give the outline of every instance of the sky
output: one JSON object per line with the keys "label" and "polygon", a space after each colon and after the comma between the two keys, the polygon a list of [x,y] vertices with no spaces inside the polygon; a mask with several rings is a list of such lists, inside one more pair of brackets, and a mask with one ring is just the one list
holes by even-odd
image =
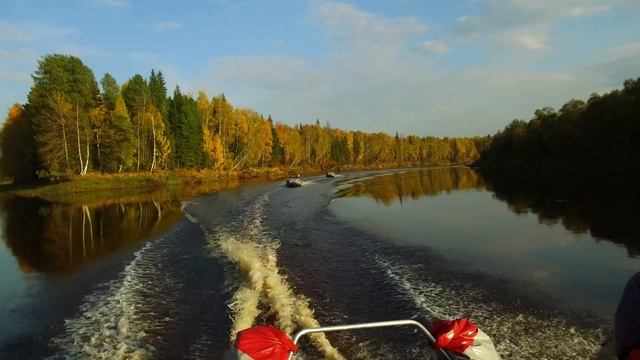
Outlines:
{"label": "sky", "polygon": [[0,109],[6,109],[14,103],[24,103],[38,59],[50,52],[79,56],[92,70],[98,80],[108,71],[121,83],[137,73],[148,76],[152,68],[164,72],[170,93],[177,84],[185,92],[205,91],[210,97],[223,92],[235,106],[248,107],[281,122],[293,124],[318,120],[337,128],[428,136],[467,136],[493,134],[515,118],[528,119],[538,107],[550,106],[557,108],[572,98],[585,99],[594,92],[601,93],[620,87],[625,78],[640,78],[640,0],[399,0],[387,1],[259,0],[192,0],[170,1],[148,0],[0,0]]}

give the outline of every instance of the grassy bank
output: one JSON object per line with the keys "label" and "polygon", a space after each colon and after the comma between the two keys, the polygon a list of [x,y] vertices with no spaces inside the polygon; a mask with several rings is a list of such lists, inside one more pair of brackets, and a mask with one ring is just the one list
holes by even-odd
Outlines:
{"label": "grassy bank", "polygon": [[[226,170],[179,170],[153,173],[134,173],[110,174],[90,173],[84,176],[74,176],[64,177],[27,184],[17,184],[7,183],[0,185],[0,193],[10,194],[28,197],[35,197],[53,201],[64,201],[69,198],[98,199],[102,198],[107,199],[112,196],[128,194],[135,192],[149,192],[164,188],[172,188],[199,187],[215,189],[224,187],[224,185],[209,187],[205,185],[236,183],[243,180],[254,179],[275,180],[298,174],[306,176],[323,174],[325,170],[319,168],[301,167],[280,167],[276,168],[252,168],[232,171]],[[339,166],[331,169],[340,172],[363,170],[418,166],[418,164],[405,164],[392,163],[373,166]]]}

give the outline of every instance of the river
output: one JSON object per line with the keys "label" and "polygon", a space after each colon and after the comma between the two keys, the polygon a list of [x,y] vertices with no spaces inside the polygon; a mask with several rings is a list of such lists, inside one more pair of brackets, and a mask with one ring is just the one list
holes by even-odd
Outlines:
{"label": "river", "polygon": [[[106,358],[215,359],[223,356],[234,333],[253,324],[274,324],[291,333],[302,327],[407,318],[428,322],[435,318],[468,316],[490,335],[504,359],[607,358],[602,343],[607,341],[616,304],[626,280],[640,268],[638,238],[633,231],[637,206],[620,200],[605,203],[579,200],[551,192],[501,186],[489,183],[474,170],[462,167],[377,171],[344,174],[334,179],[309,177],[302,188],[288,189],[280,181],[224,184],[169,190],[148,190],[99,199],[73,199],[59,203],[5,196],[0,201],[0,324],[0,359],[52,358]],[[414,331],[401,329],[337,334],[316,337],[302,344],[304,359],[331,357],[425,359],[425,342]]]}

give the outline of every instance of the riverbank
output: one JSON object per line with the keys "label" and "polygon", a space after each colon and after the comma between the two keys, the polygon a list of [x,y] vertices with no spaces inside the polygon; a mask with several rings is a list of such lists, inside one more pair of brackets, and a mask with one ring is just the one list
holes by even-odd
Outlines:
{"label": "riverbank", "polygon": [[[272,167],[268,168],[252,168],[237,170],[173,170],[151,174],[147,172],[115,174],[104,174],[91,172],[84,176],[72,176],[26,184],[17,184],[7,183],[0,185],[0,194],[11,194],[25,197],[38,198],[50,201],[74,202],[80,199],[84,202],[89,201],[103,200],[120,196],[129,196],[134,192],[146,192],[155,191],[161,188],[167,188],[174,192],[195,185],[201,188],[214,190],[221,187],[233,187],[242,181],[251,179],[272,180],[282,179],[298,174],[305,176],[318,175],[325,173],[323,169],[310,167]],[[332,171],[341,172],[364,170],[386,169],[404,167],[415,167],[421,164],[393,164],[380,164],[376,166],[342,166],[330,168]]]}

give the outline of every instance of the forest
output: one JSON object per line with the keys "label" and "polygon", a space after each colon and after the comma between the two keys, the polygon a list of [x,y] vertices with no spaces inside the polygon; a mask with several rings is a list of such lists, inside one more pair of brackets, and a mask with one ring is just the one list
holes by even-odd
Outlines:
{"label": "forest", "polygon": [[42,178],[66,176],[83,176],[92,172],[108,173],[157,172],[178,169],[197,169],[234,170],[259,167],[288,167],[304,166],[325,170],[345,165],[362,168],[371,167],[470,163],[476,160],[491,141],[491,137],[449,138],[406,136],[341,130],[319,121],[291,126],[249,109],[234,107],[222,93],[211,98],[202,90],[196,96],[182,91],[178,86],[169,94],[161,71],[152,70],[148,78],[137,73],[121,85],[108,72],[97,82],[92,70],[77,57],[52,53],[43,57],[38,63],[26,104],[16,104],[10,108],[0,135],[0,171],[4,177],[19,183],[33,181]]}
{"label": "forest", "polygon": [[[493,136],[491,143],[481,155],[480,163],[486,165],[502,163],[514,165],[518,163],[529,164],[539,160],[561,158],[614,161],[618,159],[631,157],[636,159],[640,149],[640,77],[636,80],[630,79],[625,81],[622,89],[612,91],[604,95],[592,94],[586,102],[581,100],[570,100],[557,111],[549,107],[536,110],[533,118],[528,121],[515,120]],[[606,165],[601,162],[597,166]]]}

